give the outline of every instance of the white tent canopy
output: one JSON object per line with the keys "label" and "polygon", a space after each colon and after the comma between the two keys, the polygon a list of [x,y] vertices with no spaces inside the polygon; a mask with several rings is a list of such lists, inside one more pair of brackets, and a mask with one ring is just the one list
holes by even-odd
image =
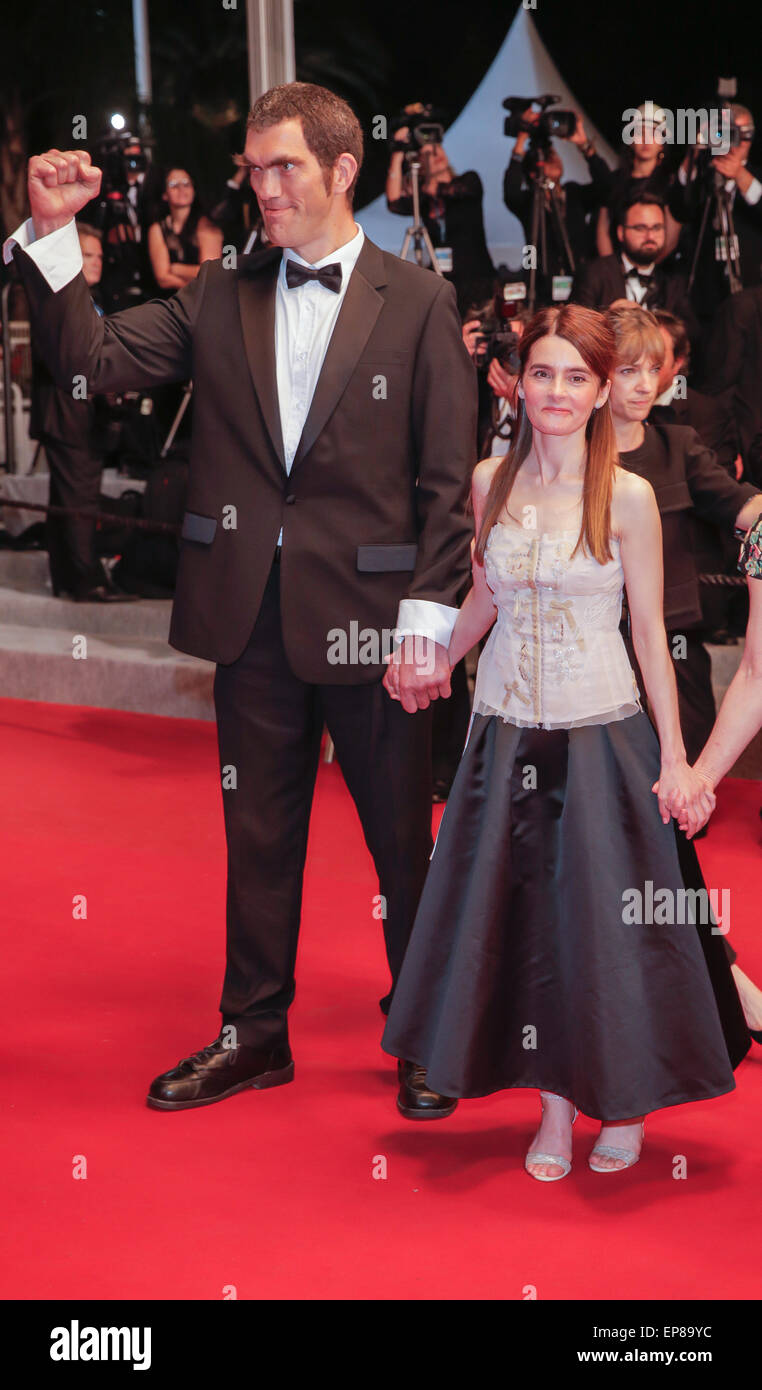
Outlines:
{"label": "white tent canopy", "polygon": [[[504,206],[502,194],[503,176],[515,141],[503,135],[505,112],[501,103],[509,94],[532,97],[547,93],[559,96],[561,105],[580,111],[588,135],[595,140],[597,149],[613,169],[617,157],[596,130],[557,69],[540,38],[529,11],[520,5],[500,50],[473,96],[444,136],[444,147],[457,173],[476,168],[484,187],[484,221],[486,238],[494,263],[517,266],[524,237],[520,223]],[[355,217],[373,241],[387,250],[399,253],[409,219],[389,213],[383,194],[359,211]],[[564,164],[564,178],[589,182],[587,163],[577,147],[561,139],[553,141]]]}

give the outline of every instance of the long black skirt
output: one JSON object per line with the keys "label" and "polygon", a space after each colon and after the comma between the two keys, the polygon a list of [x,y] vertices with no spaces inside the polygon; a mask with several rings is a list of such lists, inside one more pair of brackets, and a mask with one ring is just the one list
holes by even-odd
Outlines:
{"label": "long black skirt", "polygon": [[[750,1043],[723,946],[705,902],[686,894],[673,824],[663,825],[652,786],[660,772],[659,744],[645,712],[617,721],[558,731],[518,727],[495,716],[475,715],[445,811],[382,1041],[383,1050],[426,1067],[431,1088],[451,1097],[477,1097],[508,1088],[541,1088],[567,1097],[585,1114],[603,1120],[623,1120],[676,1104],[718,1096],[734,1089],[733,1071]],[[692,884],[703,884],[694,851]]]}

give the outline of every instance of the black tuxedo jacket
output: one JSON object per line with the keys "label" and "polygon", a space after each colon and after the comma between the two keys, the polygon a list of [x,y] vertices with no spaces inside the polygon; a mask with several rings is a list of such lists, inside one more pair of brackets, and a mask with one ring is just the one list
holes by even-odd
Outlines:
{"label": "black tuxedo jacket", "polygon": [[762,392],[759,387],[762,374],[762,287],[756,286],[728,296],[718,309],[707,345],[701,389],[713,396],[723,396],[726,392],[732,404],[738,428],[739,446],[746,465],[752,441],[762,428]]}
{"label": "black tuxedo jacket", "polygon": [[[748,203],[736,189],[732,204],[733,223],[738,240],[741,280],[745,289],[762,283],[762,198],[755,204]],[[723,264],[715,259],[715,239],[717,232],[710,215],[703,238],[692,293],[693,304],[702,320],[710,319],[729,294],[729,287]],[[670,190],[669,206],[676,219],[686,225],[681,240],[683,264],[691,266],[701,222],[705,196],[701,180],[695,179],[685,187],[676,178]],[[762,170],[747,165],[750,174],[762,180]]]}
{"label": "black tuxedo jacket", "polygon": [[652,422],[672,423],[692,427],[704,445],[714,452],[718,462],[735,481],[735,462],[740,447],[737,428],[732,407],[726,396],[710,396],[687,386],[686,396],[672,400],[667,406],[654,405],[649,417]]}
{"label": "black tuxedo jacket", "polygon": [[[293,673],[307,682],[338,684],[371,683],[386,669],[362,630],[393,630],[400,598],[411,597],[452,605],[469,572],[471,527],[464,512],[476,453],[477,386],[473,365],[463,344],[454,288],[446,280],[380,249],[366,238],[346,290],[290,474],[285,469],[277,393],[274,341],[275,291],[282,250],[268,247],[226,270],[221,261],[205,262],[196,280],[169,300],[156,300],[103,319],[94,310],[82,274],[54,295],[27,254],[17,246],[13,253],[29,297],[35,341],[59,384],[70,389],[73,376],[84,372],[90,392],[125,390],[194,378],[194,412],[188,495],[169,642],[179,650],[225,665],[234,662],[245,649],[257,616],[281,526],[284,540],[280,573],[283,637]],[[363,649],[353,662],[332,665],[327,654],[338,651],[335,630],[348,633],[348,651]]]}
{"label": "black tuxedo jacket", "polygon": [[[591,177],[590,182],[582,184],[574,181],[562,182],[565,199],[565,219],[567,234],[576,265],[596,255],[594,230],[595,214],[607,197],[611,183],[611,171],[603,159],[594,153],[587,161]],[[524,178],[522,156],[510,160],[504,174],[503,187],[503,199],[506,206],[520,221],[528,244],[531,236],[532,184]],[[550,274],[560,273],[566,262],[563,247],[558,244],[555,223],[552,216],[548,214],[547,223],[549,257],[551,261]]]}
{"label": "black tuxedo jacket", "polygon": [[[575,275],[569,301],[598,310],[603,310],[616,300],[626,298],[626,278],[619,256],[614,254],[583,262]],[[686,290],[686,277],[680,272],[665,270],[661,265],[655,265],[642,307],[649,309],[660,308],[668,310],[683,320],[692,342],[698,333],[698,326]]]}
{"label": "black tuxedo jacket", "polygon": [[679,631],[699,626],[702,620],[697,561],[698,539],[695,528],[696,518],[731,534],[737,515],[748,499],[756,494],[756,488],[732,479],[719,464],[713,451],[706,446],[691,427],[655,420],[649,425],[653,438],[647,434],[648,449],[635,464],[625,454],[623,466],[647,479],[654,489],[662,523],[664,568],[664,614],[667,631]]}

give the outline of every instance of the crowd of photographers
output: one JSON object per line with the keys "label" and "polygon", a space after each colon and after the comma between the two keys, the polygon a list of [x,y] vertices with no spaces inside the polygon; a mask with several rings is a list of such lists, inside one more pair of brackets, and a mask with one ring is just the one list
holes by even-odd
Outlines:
{"label": "crowd of photographers", "polygon": [[[668,632],[685,635],[686,650],[676,668],[688,755],[702,747],[715,716],[706,640],[733,642],[744,629],[743,593],[732,586],[735,520],[762,483],[762,395],[758,381],[762,342],[762,181],[748,161],[754,135],[752,114],[737,102],[725,102],[722,140],[702,139],[683,156],[661,138],[666,114],[649,102],[642,105],[614,170],[598,152],[578,112],[553,110],[552,98],[510,99],[504,131],[515,140],[503,177],[503,202],[523,227],[524,247],[520,266],[494,266],[484,232],[482,180],[476,170],[455,171],[445,151],[437,112],[416,102],[392,123],[386,190],[387,208],[409,222],[402,250],[453,282],[463,323],[463,338],[479,379],[479,458],[506,453],[515,421],[519,338],[535,309],[567,299],[608,313],[622,354],[611,402],[622,463],[650,480],[660,504],[665,538],[665,615]],[[107,314],[157,295],[171,295],[198,274],[200,264],[232,246],[241,255],[267,244],[257,202],[239,166],[208,210],[201,207],[191,171],[178,166],[159,172],[137,139],[125,134],[102,152],[104,186],[78,222],[86,275],[97,308]],[[72,510],[97,507],[101,461],[107,456],[148,479],[143,513],[173,520],[167,501],[174,497],[179,521],[183,503],[183,452],[192,406],[189,389],[169,387],[150,395],[81,404],[64,399],[38,365],[32,426],[45,449],[51,472],[51,502]],[[96,524],[78,516],[50,515],[47,538],[54,592],[88,601],[123,601],[140,593],[171,592],[175,537],[132,536],[116,571],[104,569],[96,552]],[[438,794],[444,797],[461,752],[470,704],[462,663],[449,702],[439,701],[436,745]],[[581,151],[590,177],[584,183],[564,179],[563,142]]]}
{"label": "crowd of photographers", "polygon": [[[762,394],[758,388],[762,352],[762,182],[748,162],[754,135],[752,114],[738,102],[722,102],[722,115],[681,158],[664,140],[666,114],[649,101],[639,108],[615,170],[599,155],[578,112],[550,110],[551,97],[529,103],[509,98],[505,130],[515,141],[503,178],[503,202],[522,224],[526,256],[518,270],[491,266],[483,229],[481,180],[475,171],[455,173],[429,110],[411,105],[394,137],[386,190],[389,209],[410,217],[418,209],[429,254],[456,286],[466,347],[473,358],[480,380],[479,458],[503,454],[509,449],[516,407],[519,338],[536,308],[566,299],[605,312],[617,340],[618,363],[610,401],[622,465],[650,480],[660,508],[664,536],[665,619],[675,663],[683,732],[690,756],[698,754],[716,717],[707,641],[734,642],[745,627],[744,590],[733,586],[739,521],[762,500]],[[454,688],[454,698],[436,710],[435,769],[438,796],[446,797],[468,711],[467,691]],[[578,146],[590,176],[585,183],[566,180],[557,140]]]}

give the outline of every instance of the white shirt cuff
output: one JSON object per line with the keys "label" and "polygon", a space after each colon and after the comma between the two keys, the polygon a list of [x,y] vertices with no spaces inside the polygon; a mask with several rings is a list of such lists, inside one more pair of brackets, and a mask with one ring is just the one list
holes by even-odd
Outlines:
{"label": "white shirt cuff", "polygon": [[398,638],[411,634],[425,635],[444,647],[448,647],[458,614],[458,608],[445,605],[433,601],[418,599],[402,599],[399,605],[396,632]]}
{"label": "white shirt cuff", "polygon": [[742,195],[747,203],[753,205],[757,203],[762,195],[762,183],[758,178],[754,177],[746,193]]}
{"label": "white shirt cuff", "polygon": [[35,237],[33,222],[30,217],[3,244],[3,259],[6,264],[11,262],[13,246],[18,244],[36,264],[53,292],[57,292],[73,280],[82,269],[83,261],[76,225],[74,219],[52,232],[40,238]]}

